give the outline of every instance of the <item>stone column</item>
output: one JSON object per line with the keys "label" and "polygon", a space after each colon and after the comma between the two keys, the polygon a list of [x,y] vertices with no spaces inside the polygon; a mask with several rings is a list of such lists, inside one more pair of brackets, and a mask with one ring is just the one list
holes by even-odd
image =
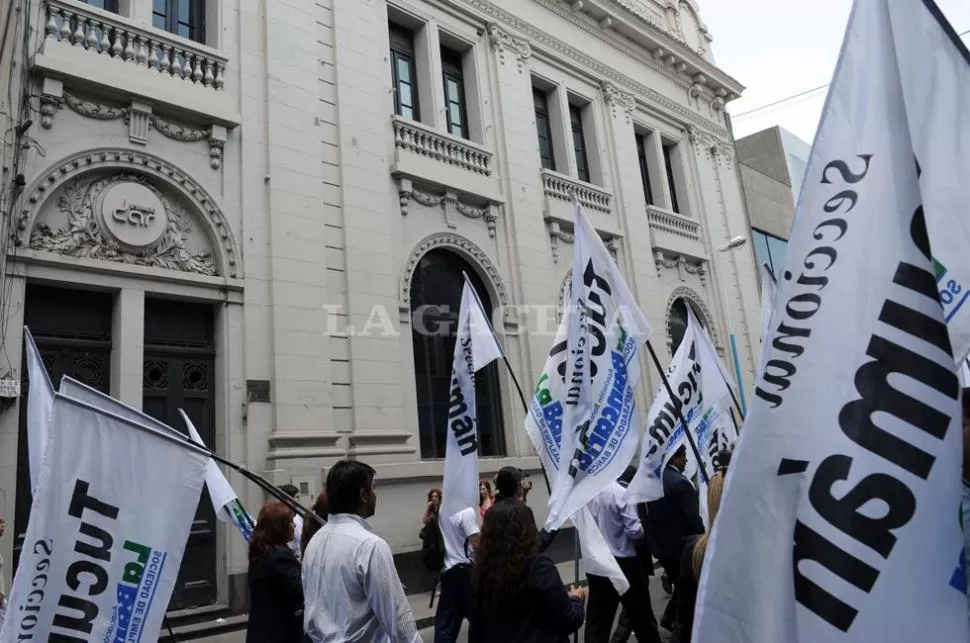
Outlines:
{"label": "stone column", "polygon": [[112,321],[112,342],[110,391],[113,397],[136,409],[142,409],[145,306],[145,290],[136,288],[123,288],[116,297]]}

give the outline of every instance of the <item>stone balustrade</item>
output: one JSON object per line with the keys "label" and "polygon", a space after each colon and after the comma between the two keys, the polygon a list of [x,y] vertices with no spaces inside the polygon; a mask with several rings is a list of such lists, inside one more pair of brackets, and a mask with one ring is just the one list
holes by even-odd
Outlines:
{"label": "stone balustrade", "polygon": [[191,84],[217,91],[223,89],[227,59],[216,54],[210,49],[162,32],[131,24],[123,17],[69,0],[46,0],[45,44],[50,41],[69,44],[78,49],[79,54],[105,56],[144,68],[147,73],[156,73],[181,79]]}
{"label": "stone balustrade", "polygon": [[611,195],[602,189],[579,180],[544,168],[542,174],[543,189],[546,197],[566,201],[571,201],[573,193],[583,208],[609,214],[611,210]]}
{"label": "stone balustrade", "polygon": [[652,206],[647,206],[647,212],[649,224],[651,227],[667,233],[682,237],[694,241],[700,241],[700,231],[699,222],[688,217]]}
{"label": "stone balustrade", "polygon": [[469,141],[436,131],[418,122],[394,116],[393,125],[396,149],[410,152],[484,176],[491,176],[493,153]]}

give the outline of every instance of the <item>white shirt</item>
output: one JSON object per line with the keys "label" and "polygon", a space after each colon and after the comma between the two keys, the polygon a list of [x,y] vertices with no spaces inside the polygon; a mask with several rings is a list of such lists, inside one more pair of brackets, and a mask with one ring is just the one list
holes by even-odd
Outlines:
{"label": "white shirt", "polygon": [[602,490],[588,503],[588,507],[613,554],[619,558],[627,558],[636,556],[634,541],[643,536],[643,529],[636,512],[635,506],[624,501],[625,490],[618,482],[614,481]]}
{"label": "white shirt", "polygon": [[303,526],[303,518],[297,513],[294,517],[294,538],[288,543],[288,547],[295,556],[299,557],[302,555],[301,548],[301,541]]}
{"label": "white shirt", "polygon": [[302,577],[305,600],[304,629],[314,643],[421,643],[412,612],[397,573],[389,546],[383,539],[376,535],[361,517],[349,514],[334,514],[312,538],[304,555]]}
{"label": "white shirt", "polygon": [[475,508],[470,507],[440,521],[440,527],[445,548],[443,572],[461,564],[468,564],[472,562],[468,556],[472,551],[471,543],[468,544],[468,552],[465,551],[465,543],[471,536],[479,534],[480,530],[478,521],[479,515]]}

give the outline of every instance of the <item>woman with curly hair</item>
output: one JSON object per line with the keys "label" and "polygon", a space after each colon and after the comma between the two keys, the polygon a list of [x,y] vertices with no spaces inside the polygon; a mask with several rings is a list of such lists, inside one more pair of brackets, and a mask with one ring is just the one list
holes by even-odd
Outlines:
{"label": "woman with curly hair", "polygon": [[300,563],[287,545],[294,537],[294,512],[282,502],[271,502],[264,505],[258,515],[257,522],[250,541],[248,577],[250,596],[250,607],[246,641],[250,643],[301,643],[303,639],[303,623],[304,601]]}
{"label": "woman with curly hair", "polygon": [[566,588],[553,561],[539,552],[539,535],[532,510],[522,502],[505,502],[494,505],[485,515],[473,575],[473,589],[476,607],[469,639],[478,643],[561,643],[582,626],[585,616],[584,603],[587,592],[582,588]]}

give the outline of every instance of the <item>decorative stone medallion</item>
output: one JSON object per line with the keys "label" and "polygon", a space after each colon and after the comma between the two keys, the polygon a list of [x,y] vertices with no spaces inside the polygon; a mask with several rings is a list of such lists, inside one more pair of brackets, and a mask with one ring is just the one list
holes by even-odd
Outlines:
{"label": "decorative stone medallion", "polygon": [[109,186],[101,193],[99,210],[104,228],[118,243],[132,250],[143,250],[155,244],[166,231],[168,224],[168,216],[164,205],[155,193],[143,184],[125,181],[121,181]]}

